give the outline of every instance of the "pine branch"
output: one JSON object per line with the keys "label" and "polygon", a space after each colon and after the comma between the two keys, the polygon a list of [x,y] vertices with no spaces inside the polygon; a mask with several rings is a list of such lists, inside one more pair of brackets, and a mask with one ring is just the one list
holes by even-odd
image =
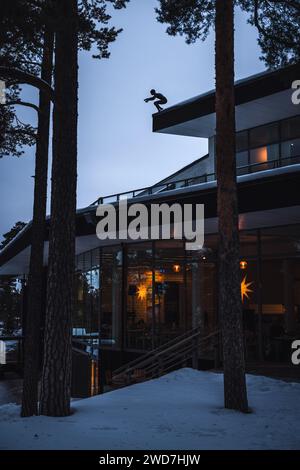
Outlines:
{"label": "pine branch", "polygon": [[10,106],[19,105],[27,107],[29,107],[35,110],[39,113],[40,111],[39,107],[33,103],[16,100],[17,101],[12,101],[0,104],[2,105],[0,106]]}
{"label": "pine branch", "polygon": [[39,89],[39,90],[44,91],[50,96],[52,102],[54,102],[54,96],[55,96],[53,88],[46,82],[40,78],[28,73],[18,69],[8,67],[0,66],[0,77],[4,79],[10,79],[15,81],[20,84],[27,84]]}
{"label": "pine branch", "polygon": [[[264,36],[264,38],[271,41],[278,40],[278,37],[267,32],[266,30],[261,24],[259,20],[259,15],[260,1],[258,0],[254,0],[254,24],[260,34]],[[283,45],[287,48],[293,49],[297,44],[297,42],[291,42],[285,39]],[[283,3],[290,5],[290,2],[280,1]],[[279,3],[278,1],[274,2],[274,0],[273,1],[273,3]],[[299,4],[298,6],[294,8],[300,8]]]}

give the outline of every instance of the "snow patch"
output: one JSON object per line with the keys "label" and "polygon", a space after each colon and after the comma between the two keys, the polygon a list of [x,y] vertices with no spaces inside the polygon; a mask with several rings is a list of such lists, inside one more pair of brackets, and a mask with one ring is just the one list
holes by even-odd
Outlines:
{"label": "snow patch", "polygon": [[223,375],[184,368],[160,378],[121,389],[91,398],[72,402],[73,414],[65,418],[50,418],[42,416],[27,418],[19,418],[20,407],[14,404],[0,406],[0,449],[96,449],[101,450],[120,449],[294,449],[300,449],[300,412],[299,405],[300,383],[290,383],[259,376],[247,375],[249,403],[253,411],[251,414],[243,414],[223,408]]}

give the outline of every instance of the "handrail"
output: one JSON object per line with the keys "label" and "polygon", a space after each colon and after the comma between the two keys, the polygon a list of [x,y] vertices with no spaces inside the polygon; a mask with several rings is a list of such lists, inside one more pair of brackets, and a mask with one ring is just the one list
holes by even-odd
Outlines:
{"label": "handrail", "polygon": [[161,350],[165,349],[166,347],[178,342],[186,337],[191,335],[194,331],[198,331],[201,327],[196,327],[180,335],[175,337],[156,348],[148,352],[141,357],[138,358],[133,360],[126,364],[126,366],[122,366],[114,371],[114,374],[118,375],[120,371],[121,372],[129,367],[133,366],[137,363],[139,363],[142,359],[146,359],[148,357],[152,357]]}
{"label": "handrail", "polygon": [[[180,179],[168,182],[163,182],[150,186],[113,194],[100,197],[89,205],[92,206],[103,204],[110,199],[114,199],[114,202],[119,202],[122,198],[126,199],[125,196],[131,195],[131,199],[137,197],[144,195],[151,195],[175,189],[177,185],[182,183],[181,188],[199,184],[199,180],[203,179],[202,183],[216,180],[216,173],[204,173],[200,175],[188,178]],[[251,174],[253,169],[259,167],[273,164],[272,170],[273,169],[291,165],[298,159],[300,159],[300,155],[288,157],[250,164],[237,167],[237,173],[241,170],[247,169],[249,174]],[[289,161],[292,163],[284,164]]]}
{"label": "handrail", "polygon": [[[173,367],[176,363],[184,361],[193,354],[194,351],[200,349],[203,344],[204,343],[211,338],[219,335],[220,331],[217,330],[204,337],[201,337],[201,331],[199,327],[197,329],[191,330],[187,336],[179,341],[178,340],[171,345],[170,344],[166,344],[147,354],[144,357],[140,358],[113,372],[113,381],[117,381],[124,376],[129,377],[137,370],[143,370],[145,376],[146,376],[152,373],[151,377],[153,377],[153,371],[157,370],[157,367],[160,367],[160,363],[163,359],[163,357],[167,355],[167,357],[161,365],[162,372],[166,370],[166,366],[173,363]],[[195,344],[193,340],[197,340]]]}
{"label": "handrail", "polygon": [[[143,195],[150,195],[159,193],[165,191],[176,189],[176,185],[182,183],[181,187],[185,187],[190,186],[193,184],[197,184],[197,180],[204,179],[203,183],[204,182],[213,181],[215,177],[215,173],[205,173],[198,176],[176,180],[175,181],[165,182],[151,186],[136,189],[127,191],[121,193],[117,193],[102,197],[100,197],[89,206],[103,204],[105,200],[114,198],[116,202],[120,201],[123,196],[131,195],[132,199],[133,198]],[[144,192],[146,194],[140,194]]]}
{"label": "handrail", "polygon": [[300,155],[290,157],[286,157],[278,159],[268,160],[264,162],[259,162],[253,163],[249,165],[244,165],[237,167],[237,171],[239,170],[250,169],[249,174],[251,174],[252,167],[253,168],[254,168],[262,166],[272,166],[272,168],[267,168],[270,169],[280,168],[283,166],[289,166],[294,163],[292,163],[285,165],[281,163],[283,163],[287,161],[293,161],[299,159],[300,159]]}

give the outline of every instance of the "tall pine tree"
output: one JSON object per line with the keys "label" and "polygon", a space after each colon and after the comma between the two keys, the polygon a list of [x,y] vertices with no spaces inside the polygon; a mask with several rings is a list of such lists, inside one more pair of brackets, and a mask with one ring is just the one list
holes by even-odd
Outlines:
{"label": "tall pine tree", "polygon": [[239,268],[238,210],[236,180],[235,134],[234,71],[234,6],[238,5],[249,13],[249,22],[257,27],[259,36],[258,41],[263,53],[262,58],[269,67],[281,66],[299,60],[300,54],[299,2],[286,0],[271,1],[266,0],[177,0],[160,0],[160,6],[156,11],[160,22],[169,24],[166,32],[173,36],[177,34],[184,35],[188,44],[200,39],[205,40],[211,28],[215,28],[216,110],[216,157],[218,192],[217,197],[219,224],[219,311],[222,327],[224,370],[224,391],[226,407],[244,411],[248,409],[245,379],[245,372]]}
{"label": "tall pine tree", "polygon": [[[39,119],[37,137],[35,184],[29,283],[28,310],[26,322],[25,363],[22,411],[22,416],[29,416],[37,413],[38,383],[40,356],[39,348],[42,301],[43,259],[46,205],[50,104],[53,94],[49,87],[41,86],[47,83],[51,84],[54,28],[57,24],[58,4],[53,0],[46,0],[42,2],[32,2],[24,0],[10,0],[3,3],[2,27],[0,36],[2,56],[0,66],[0,74],[14,83],[27,83],[40,87],[39,106],[28,104],[37,110]],[[110,17],[106,11],[106,4],[111,2],[116,9],[125,7],[127,0],[87,0],[78,2],[79,11],[76,18],[77,24],[78,48],[86,50],[90,50],[92,46],[96,44],[97,52],[95,58],[109,58],[108,46],[110,42],[114,41],[121,30],[117,30],[113,27],[107,27]],[[16,136],[20,135],[19,130],[11,122],[10,133],[6,131],[3,141],[4,152],[9,153],[14,145],[15,154],[16,142],[21,144],[25,142],[25,136],[29,140],[27,128],[23,129],[22,140],[17,141]],[[13,145],[9,139],[8,135],[13,135]],[[35,77],[40,74],[42,80],[38,81]],[[15,98],[13,102],[20,104],[20,100]],[[13,120],[13,112],[8,108],[10,112]],[[31,77],[25,73],[30,71]]]}

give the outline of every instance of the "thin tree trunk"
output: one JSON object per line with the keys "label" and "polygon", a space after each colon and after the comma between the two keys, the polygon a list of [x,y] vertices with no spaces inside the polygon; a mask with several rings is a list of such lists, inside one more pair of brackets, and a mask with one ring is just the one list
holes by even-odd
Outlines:
{"label": "thin tree trunk", "polygon": [[[41,355],[40,347],[41,337],[40,327],[41,323],[43,279],[43,260],[45,227],[47,192],[48,153],[49,141],[49,130],[51,103],[48,92],[40,91],[39,100],[39,110],[35,170],[34,200],[32,230],[30,264],[28,286],[29,286],[28,309],[26,318],[25,355],[23,390],[21,415],[25,417],[38,414],[38,386]],[[43,57],[41,71],[41,79],[51,84],[52,71],[53,65],[53,34],[50,30],[46,30],[44,36]]]}
{"label": "thin tree trunk", "polygon": [[234,4],[233,0],[216,0],[216,139],[216,150],[218,193],[217,197],[219,224],[219,310],[222,328],[224,371],[224,389],[225,407],[247,412],[248,408],[246,387],[242,319],[242,309],[239,264],[239,241],[235,146],[235,110],[234,87]]}
{"label": "thin tree trunk", "polygon": [[78,76],[77,53],[78,42],[77,25],[77,0],[56,0],[57,17],[55,51],[55,101],[53,115],[53,152],[52,175],[51,214],[47,292],[47,299],[41,396],[40,414],[51,416],[65,416],[70,414],[71,362],[72,357],[71,338],[71,325],[74,300],[75,234],[76,198],[77,163],[77,85]]}

